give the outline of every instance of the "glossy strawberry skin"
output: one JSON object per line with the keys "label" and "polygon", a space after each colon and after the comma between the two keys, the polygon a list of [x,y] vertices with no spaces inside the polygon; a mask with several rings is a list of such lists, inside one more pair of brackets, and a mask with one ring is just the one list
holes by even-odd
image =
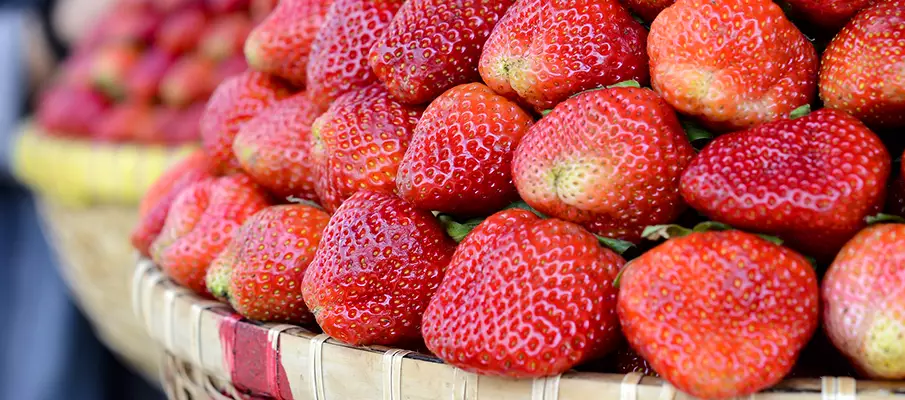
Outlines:
{"label": "glossy strawberry skin", "polygon": [[629,343],[663,378],[682,391],[699,398],[727,398],[752,394],[776,384],[792,369],[800,352],[814,334],[819,322],[819,291],[817,278],[812,266],[801,255],[751,234],[735,231],[696,233],[664,243],[632,261],[621,276],[618,303],[619,321]]}
{"label": "glossy strawberry skin", "polygon": [[290,90],[282,80],[258,72],[248,71],[222,82],[211,96],[201,120],[200,125],[203,146],[208,155],[213,173],[224,173],[239,170],[239,164],[232,151],[232,145],[236,135],[244,123],[277,101],[290,95]]}
{"label": "glossy strawberry skin", "polygon": [[838,109],[850,113],[872,128],[885,129],[905,127],[905,74],[902,67],[905,63],[905,3],[891,0],[877,2],[860,13],[832,40],[823,55],[820,73],[820,96],[826,107]]}
{"label": "glossy strawberry skin", "polygon": [[529,105],[537,112],[550,109],[558,103],[579,92],[628,80],[636,80],[645,86],[650,78],[646,49],[647,30],[631,16],[617,0],[588,0],[565,2],[554,0],[521,0],[514,4],[497,25],[484,46],[479,68],[482,79],[496,92]]}
{"label": "glossy strawberry skin", "polygon": [[312,44],[325,19],[326,14],[333,0],[281,0],[276,7],[251,33],[245,43],[244,51],[249,64],[253,69],[281,77],[298,86],[304,86],[306,82],[306,71]]}
{"label": "glossy strawberry skin", "polygon": [[133,230],[131,234],[131,242],[134,248],[145,256],[150,256],[149,248],[162,229],[170,208],[175,199],[182,190],[195,183],[210,177],[207,168],[207,162],[203,152],[197,151],[184,159],[168,168],[154,183],[145,194],[139,205],[139,223]]}
{"label": "glossy strawberry skin", "polygon": [[330,219],[330,215],[318,208],[306,205],[294,204],[268,207],[258,212],[245,221],[234,240],[237,247],[236,260],[229,277],[229,302],[238,313],[248,318],[264,322],[307,324],[315,321],[305,304],[301,291],[303,278],[306,270],[313,259],[323,232]]}
{"label": "glossy strawberry skin", "polygon": [[352,91],[342,96],[333,103],[326,113],[317,118],[312,127],[312,140],[311,157],[316,169],[315,191],[323,206],[329,211],[334,211],[349,197],[359,190],[365,190],[395,193],[397,171],[411,140],[414,129],[423,112],[423,108],[405,105],[395,101],[382,86],[376,84],[365,88]]}
{"label": "glossy strawberry skin", "polygon": [[621,0],[623,4],[636,14],[640,16],[644,21],[650,22],[654,21],[661,11],[674,4],[677,0]]}
{"label": "glossy strawberry skin", "polygon": [[515,0],[409,0],[399,10],[382,37],[370,50],[369,63],[378,77],[386,86],[396,100],[409,104],[425,104],[454,86],[479,80],[478,65],[483,46],[495,25]]}
{"label": "glossy strawberry skin", "polygon": [[561,103],[532,127],[517,148],[513,161],[513,179],[520,195],[528,204],[544,214],[580,224],[592,232],[604,236],[638,242],[645,226],[673,222],[685,208],[678,192],[679,177],[694,156],[694,151],[672,109],[651,90],[623,87],[587,92]]}
{"label": "glossy strawberry skin", "polygon": [[526,210],[512,209],[499,212],[485,220],[461,242],[450,264],[443,282],[425,312],[423,330],[426,346],[447,363],[470,372],[518,378],[540,377],[560,374],[579,363],[605,354],[619,344],[620,335],[615,309],[617,291],[612,283],[625,261],[617,254],[601,246],[593,235],[577,225],[556,219],[543,220]]}
{"label": "glossy strawberry skin", "polygon": [[830,267],[824,279],[823,293],[825,330],[832,341],[855,365],[867,378],[899,380],[905,379],[905,342],[901,339],[905,333],[905,297],[901,289],[905,283],[905,224],[882,224],[866,228],[847,243]]}
{"label": "glossy strawberry skin", "polygon": [[871,4],[873,0],[785,0],[797,14],[799,14],[809,21],[817,25],[831,30],[840,28],[862,9]]}
{"label": "glossy strawberry skin", "polygon": [[303,91],[276,103],[265,112],[248,121],[239,132],[233,144],[233,150],[242,168],[260,184],[276,195],[284,198],[289,196],[316,201],[317,197],[314,190],[315,176],[315,169],[310,156],[311,148],[311,126],[320,113],[317,107],[308,100],[308,95]]}
{"label": "glossy strawberry skin", "polygon": [[205,283],[205,275],[209,265],[228,245],[235,232],[248,217],[269,205],[270,200],[264,191],[246,175],[235,174],[224,177],[204,179],[189,186],[180,192],[171,206],[162,230],[152,245],[150,251],[152,258],[174,281],[202,295],[208,295]]}
{"label": "glossy strawberry skin", "polygon": [[455,249],[455,243],[445,233],[443,228],[430,212],[417,209],[394,195],[376,192],[360,191],[347,200],[333,216],[325,230],[315,257],[305,274],[302,289],[303,297],[325,333],[340,341],[355,345],[402,345],[420,341],[421,317],[432,295],[439,285]]}
{"label": "glossy strawberry skin", "polygon": [[312,102],[316,103],[322,109],[327,109],[336,98],[351,90],[368,86],[379,81],[368,62],[368,55],[372,46],[383,34],[393,17],[405,0],[335,0],[326,15],[323,25],[311,45],[311,51],[306,74],[306,89]]}
{"label": "glossy strawberry skin", "polygon": [[399,167],[396,183],[399,195],[422,209],[467,216],[488,215],[519,199],[511,175],[511,160],[516,147],[535,120],[516,104],[496,94],[483,84],[472,83],[458,86],[449,90],[432,102],[416,125],[412,141]]}
{"label": "glossy strawberry skin", "polygon": [[865,225],[864,218],[879,211],[884,201],[885,187],[890,171],[890,156],[878,137],[853,117],[835,110],[823,109],[796,120],[783,120],[719,137],[703,149],[681,177],[681,194],[688,204],[711,219],[726,223],[737,228],[781,236],[791,247],[824,260],[830,260],[839,248]]}
{"label": "glossy strawberry skin", "polygon": [[652,87],[679,112],[697,118],[712,130],[727,131],[742,129],[781,118],[800,106],[811,103],[815,95],[818,61],[817,53],[809,41],[771,0],[729,0],[718,2],[707,0],[681,0],[662,12],[652,24],[648,42]]}

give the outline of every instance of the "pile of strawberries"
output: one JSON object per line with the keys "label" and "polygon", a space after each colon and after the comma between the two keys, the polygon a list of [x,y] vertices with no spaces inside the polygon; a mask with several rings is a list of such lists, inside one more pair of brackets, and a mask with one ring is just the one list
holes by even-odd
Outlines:
{"label": "pile of strawberries", "polygon": [[195,142],[200,138],[198,123],[210,94],[225,78],[241,73],[247,69],[243,48],[246,38],[256,23],[265,17],[275,5],[276,0],[119,0],[74,47],[53,81],[43,91],[39,99],[36,115],[37,122],[47,134],[88,139],[99,142],[125,142],[172,145]]}
{"label": "pile of strawberries", "polygon": [[222,82],[207,104],[200,126],[204,149],[163,176],[145,200],[132,243],[181,285],[226,302],[248,319],[306,325],[354,345],[385,345],[424,350],[466,371],[518,378],[540,377],[603,364],[611,371],[640,371],[661,376],[681,390],[704,399],[743,396],[768,388],[790,374],[822,375],[844,355],[864,378],[905,380],[905,222],[890,213],[905,213],[905,190],[898,163],[905,120],[905,4],[898,0],[787,1],[785,10],[770,0],[577,0],[283,0],[250,34],[244,48],[250,70]]}

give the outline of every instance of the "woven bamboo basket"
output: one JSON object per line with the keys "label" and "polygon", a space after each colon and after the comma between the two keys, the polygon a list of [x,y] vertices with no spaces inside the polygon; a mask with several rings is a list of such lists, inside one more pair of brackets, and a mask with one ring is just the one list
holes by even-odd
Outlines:
{"label": "woven bamboo basket", "polygon": [[138,221],[138,203],[145,190],[168,166],[188,153],[193,147],[174,148],[95,144],[81,141],[48,136],[27,122],[21,130],[14,147],[13,171],[17,178],[28,186],[37,194],[44,233],[54,249],[58,267],[78,306],[87,316],[100,340],[130,367],[153,382],[157,380],[159,353],[130,309],[131,289],[130,281],[137,258],[129,241],[131,231]]}
{"label": "woven bamboo basket", "polygon": [[[304,400],[358,400],[362,399],[405,400],[581,400],[589,399],[652,400],[692,399],[661,380],[636,374],[621,375],[570,372],[560,376],[534,380],[514,380],[474,375],[449,366],[432,357],[401,350],[378,347],[352,347],[296,326],[263,324],[242,319],[223,304],[205,300],[171,282],[149,260],[139,260],[133,280],[133,307],[151,336],[164,348],[161,379],[170,399],[188,400],[211,399],[218,400],[268,398]],[[905,383],[857,381],[852,378],[825,377],[821,379],[788,380],[767,391],[749,397],[760,400],[855,400],[905,399]]]}

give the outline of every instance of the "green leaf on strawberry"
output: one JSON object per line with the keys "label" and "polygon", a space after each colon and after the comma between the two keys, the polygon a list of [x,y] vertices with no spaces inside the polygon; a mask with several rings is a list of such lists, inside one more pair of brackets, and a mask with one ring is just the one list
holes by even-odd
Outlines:
{"label": "green leaf on strawberry", "polygon": [[905,223],[905,218],[895,215],[881,213],[875,215],[866,217],[865,221],[868,225],[872,225],[884,223]]}

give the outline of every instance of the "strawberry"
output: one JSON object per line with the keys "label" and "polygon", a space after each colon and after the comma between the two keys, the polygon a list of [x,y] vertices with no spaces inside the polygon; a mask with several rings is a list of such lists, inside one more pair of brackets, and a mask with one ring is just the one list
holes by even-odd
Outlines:
{"label": "strawberry", "polygon": [[511,162],[516,147],[535,120],[512,102],[496,94],[483,84],[473,83],[461,85],[449,90],[432,102],[416,125],[411,143],[400,165],[396,179],[399,195],[419,208],[459,215],[488,215],[519,199],[512,181]]}
{"label": "strawberry", "polygon": [[382,37],[372,47],[369,54],[369,63],[378,77],[385,85],[396,100],[409,104],[422,104],[428,102],[454,86],[479,80],[478,65],[483,46],[495,25],[515,0],[409,0],[399,10]]}
{"label": "strawberry", "polygon": [[294,196],[302,199],[313,200],[317,199],[314,189],[314,166],[310,157],[311,144],[310,139],[311,125],[320,114],[316,106],[309,101],[307,93],[301,92],[276,103],[266,112],[261,114],[245,123],[237,135],[233,144],[233,150],[241,167],[261,185],[280,197]]}
{"label": "strawberry", "polygon": [[[259,211],[246,221],[236,235],[231,246],[235,246],[233,264],[227,267],[228,275],[228,300],[237,312],[247,318],[265,322],[278,322],[306,324],[314,320],[303,299],[301,289],[305,272],[314,257],[323,232],[330,219],[330,215],[318,208],[306,205],[294,204],[273,206]],[[211,280],[216,284],[216,275]],[[229,255],[225,251],[227,264]]]}
{"label": "strawberry", "polygon": [[364,87],[378,81],[368,62],[368,54],[372,46],[381,36],[395,14],[405,0],[335,0],[327,12],[323,25],[311,45],[311,51],[306,74],[306,88],[311,99],[322,109],[326,109],[339,96],[351,90]]}
{"label": "strawberry", "polygon": [[780,118],[813,100],[816,85],[818,58],[814,47],[784,14],[781,8],[770,0],[679,0],[676,4],[663,11],[652,24],[648,42],[652,87],[678,111],[696,118],[712,130],[726,131],[741,129]]}
{"label": "strawberry", "polygon": [[50,133],[68,135],[91,134],[107,113],[109,102],[103,95],[89,88],[83,88],[68,84],[64,84],[50,87],[40,95],[36,112],[36,121],[42,128]]}
{"label": "strawberry", "polygon": [[513,179],[520,195],[527,203],[542,213],[577,223],[597,234],[634,242],[639,242],[644,227],[674,221],[685,208],[678,192],[680,174],[694,157],[694,150],[686,137],[678,119],[667,103],[651,90],[631,87],[617,87],[584,93],[563,102],[531,128],[516,150],[512,164]]}
{"label": "strawberry", "polygon": [[219,178],[206,178],[192,184],[181,191],[172,204],[161,232],[152,244],[150,251],[152,258],[174,281],[202,295],[208,294],[205,283],[205,275],[209,265],[228,245],[234,233],[248,217],[269,205],[269,197],[248,177],[240,173]]}
{"label": "strawberry", "polygon": [[791,370],[799,354],[817,329],[819,316],[819,291],[817,277],[810,263],[801,255],[754,235],[738,231],[694,233],[665,242],[632,261],[622,273],[618,299],[618,314],[622,329],[630,345],[666,380],[680,390],[699,398],[726,398],[749,395],[776,384]]}
{"label": "strawberry", "polygon": [[219,62],[213,72],[213,82],[219,83],[229,78],[243,73],[248,70],[248,65],[244,55],[236,55]]}
{"label": "strawberry", "polygon": [[150,104],[131,101],[114,105],[98,124],[93,136],[97,140],[105,142],[128,142],[137,139],[141,128],[153,124],[153,108]]}
{"label": "strawberry", "polygon": [[376,84],[365,88],[352,91],[338,98],[325,113],[316,119],[311,129],[311,156],[316,172],[315,190],[324,207],[329,211],[334,211],[348,198],[356,192],[363,189],[389,193],[395,193],[397,171],[410,142],[415,127],[423,112],[420,107],[403,105],[393,100],[382,86]]}
{"label": "strawberry", "polygon": [[205,275],[205,284],[211,296],[220,301],[228,304],[230,301],[229,284],[238,253],[238,249],[240,245],[235,238],[244,234],[247,225],[243,224],[224,250],[212,261]]}
{"label": "strawberry", "polygon": [[173,62],[173,57],[165,52],[157,49],[150,49],[143,54],[134,67],[128,74],[125,82],[125,86],[127,97],[133,100],[149,102],[154,99],[157,95],[160,83],[163,78],[169,69]]}
{"label": "strawberry", "polygon": [[195,49],[200,40],[208,23],[208,18],[203,9],[196,7],[191,7],[180,10],[167,17],[158,31],[155,40],[155,45],[171,54],[178,55]]}
{"label": "strawberry", "polygon": [[425,311],[422,330],[427,348],[446,362],[467,371],[484,374],[523,378],[557,375],[584,361],[606,354],[620,343],[619,326],[615,310],[617,295],[613,282],[625,261],[614,252],[601,246],[595,236],[575,224],[555,219],[543,220],[527,210],[511,209],[496,213],[478,225],[459,245],[450,263],[442,283]]}
{"label": "strawberry", "polygon": [[422,313],[443,278],[443,274],[455,250],[455,243],[445,233],[443,228],[430,212],[416,209],[412,205],[393,195],[363,190],[352,196],[336,211],[325,230],[314,259],[308,267],[302,285],[302,295],[323,331],[338,340],[355,345],[400,345],[419,342]]}
{"label": "strawberry", "polygon": [[824,279],[823,293],[825,329],[832,341],[855,365],[868,378],[898,380],[905,379],[905,294],[901,289],[905,283],[905,224],[882,224],[872,226],[860,232],[843,248],[830,267]]}
{"label": "strawberry", "polygon": [[249,9],[249,13],[253,22],[257,25],[265,19],[276,7],[278,0],[250,0]]}
{"label": "strawberry", "polygon": [[212,171],[219,173],[238,170],[239,164],[232,151],[232,145],[236,135],[243,124],[277,101],[290,95],[289,89],[283,81],[266,74],[250,71],[223,81],[212,94],[200,122],[200,128],[203,145],[210,159]]}
{"label": "strawberry", "polygon": [[210,22],[201,36],[198,46],[198,51],[206,57],[212,60],[218,62],[237,54],[242,54],[242,50],[246,39],[254,26],[245,12],[223,15]]}
{"label": "strawberry", "polygon": [[838,109],[850,113],[872,128],[905,128],[905,3],[895,0],[878,1],[860,13],[832,40],[823,55],[820,73],[820,97],[826,107]]}
{"label": "strawberry", "polygon": [[245,43],[244,52],[251,68],[263,72],[277,75],[298,86],[303,86],[306,82],[306,70],[312,43],[325,19],[326,14],[333,0],[281,0],[276,7],[252,32]]}
{"label": "strawberry", "polygon": [[631,80],[646,84],[649,79],[649,70],[646,50],[647,30],[631,16],[617,0],[585,0],[566,2],[555,0],[522,0],[515,3],[497,25],[484,46],[479,68],[481,76],[494,91],[529,105],[539,112],[551,108],[571,96],[585,90]]}
{"label": "strawberry", "polygon": [[890,171],[890,156],[880,139],[856,119],[844,113],[828,109],[822,109],[802,118],[772,122],[748,130],[720,136],[704,148],[685,171],[681,179],[681,194],[688,204],[711,219],[742,229],[777,235],[788,241],[792,247],[823,260],[830,260],[842,246],[865,225],[864,218],[877,212],[883,204],[885,187]]}
{"label": "strawberry", "polygon": [[250,4],[250,0],[203,0],[207,10],[213,14],[223,14],[243,11],[247,10]]}
{"label": "strawberry", "polygon": [[102,16],[95,29],[86,36],[86,45],[97,45],[101,43],[137,45],[142,45],[151,42],[164,19],[163,15],[155,10],[148,4],[143,5],[139,4],[132,5],[123,3],[115,5],[109,12]]}
{"label": "strawberry", "polygon": [[173,107],[181,108],[196,101],[208,98],[218,83],[212,80],[213,70],[217,67],[216,63],[205,57],[197,54],[191,54],[182,57],[174,64],[163,78],[159,87],[160,97],[163,103]]}
{"label": "strawberry", "polygon": [[207,171],[207,164],[203,151],[197,151],[169,167],[148,189],[141,201],[139,207],[139,223],[133,230],[131,234],[131,243],[143,256],[150,256],[149,250],[151,245],[161,231],[170,208],[177,195],[188,186],[210,177]]}
{"label": "strawberry", "polygon": [[92,64],[91,71],[92,81],[95,86],[107,95],[114,98],[121,98],[126,95],[126,84],[128,77],[131,72],[137,65],[141,57],[141,53],[138,47],[125,43],[111,43],[99,49]]}
{"label": "strawberry", "polygon": [[795,13],[802,16],[810,22],[826,29],[835,30],[840,28],[862,9],[870,4],[875,0],[785,0]]}
{"label": "strawberry", "polygon": [[632,11],[644,20],[651,23],[662,11],[676,2],[676,0],[621,0],[622,3]]}

